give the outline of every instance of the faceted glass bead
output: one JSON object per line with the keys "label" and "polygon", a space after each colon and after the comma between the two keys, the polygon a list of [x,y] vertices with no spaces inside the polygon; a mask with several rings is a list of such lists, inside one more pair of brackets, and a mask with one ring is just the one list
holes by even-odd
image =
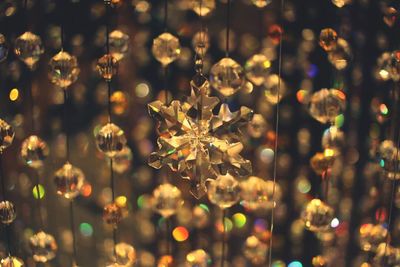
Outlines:
{"label": "faceted glass bead", "polygon": [[209,48],[210,44],[210,40],[209,36],[207,32],[203,30],[204,31],[198,31],[193,37],[192,42],[192,46],[196,53],[197,54],[202,57],[206,54]]}
{"label": "faceted glass bead", "polygon": [[57,190],[57,194],[61,195],[67,199],[72,199],[79,195],[83,185],[84,185],[85,177],[83,173],[80,169],[75,167],[68,162],[67,161],[60,169],[56,171],[55,175],[54,180]]}
{"label": "faceted glass bead", "polygon": [[394,247],[389,244],[384,243],[380,243],[377,249],[375,256],[373,260],[373,266],[376,267],[387,267],[392,266],[394,267],[399,265],[400,263],[400,249]]}
{"label": "faceted glass bead", "polygon": [[118,62],[116,58],[115,58],[110,54],[104,54],[98,61],[96,66],[100,76],[107,81],[111,81],[114,75],[116,75],[118,70]]}
{"label": "faceted glass bead", "polygon": [[29,241],[30,247],[32,251],[33,257],[33,258],[36,262],[40,262],[44,263],[48,261],[53,259],[56,255],[57,249],[58,249],[57,244],[53,236],[42,231],[40,231],[32,236]]}
{"label": "faceted glass bead", "polygon": [[116,154],[113,158],[113,170],[118,173],[120,174],[124,173],[130,169],[132,164],[132,158],[133,158],[131,149],[126,145],[125,145],[123,149]]}
{"label": "faceted glass bead", "polygon": [[116,263],[121,265],[122,266],[133,266],[136,261],[136,252],[133,246],[123,242],[121,242],[115,245]]}
{"label": "faceted glass bead", "polygon": [[123,212],[121,207],[115,203],[110,203],[105,206],[103,210],[103,218],[104,222],[108,224],[113,225],[114,228],[118,227],[117,226],[123,218]]}
{"label": "faceted glass bead", "polygon": [[317,175],[321,175],[325,172],[330,168],[331,168],[334,162],[335,158],[329,155],[325,155],[325,153],[323,153],[317,152],[310,160],[310,164],[315,173],[319,174]]}
{"label": "faceted glass bead", "polygon": [[129,36],[123,32],[119,30],[113,30],[109,35],[109,40],[110,52],[113,57],[118,61],[119,61],[124,58],[124,57],[127,53],[129,48]]}
{"label": "faceted glass bead", "polygon": [[324,259],[326,258],[320,255],[316,256],[312,258],[312,263],[313,267],[325,267],[329,266],[326,264],[328,264],[326,259]]}
{"label": "faceted glass bead", "polygon": [[261,54],[256,54],[247,60],[244,68],[245,70],[247,79],[249,80],[255,85],[259,86],[263,84],[266,80],[266,79],[270,72],[271,67],[271,63],[265,55]]}
{"label": "faceted glass bead", "polygon": [[13,129],[8,123],[1,119],[0,120],[0,153],[1,153],[8,147],[12,144],[15,134],[14,130]]}
{"label": "faceted glass bead", "polygon": [[33,135],[28,137],[28,138],[24,140],[21,146],[21,151],[20,153],[22,158],[27,165],[35,169],[40,168],[43,166],[43,162],[47,157],[49,154],[49,149],[46,143],[42,139],[35,135]]}
{"label": "faceted glass bead", "polygon": [[335,89],[321,89],[313,94],[311,98],[311,103],[309,109],[310,115],[315,119],[322,123],[334,123],[336,117],[344,112],[346,104],[346,95],[342,91]]}
{"label": "faceted glass bead", "polygon": [[189,252],[186,256],[186,261],[184,266],[187,267],[204,267],[211,266],[211,258],[208,253],[201,249],[200,249]]}
{"label": "faceted glass bead", "polygon": [[[265,80],[263,85],[264,87],[263,93],[264,98],[268,103],[272,104],[276,104],[283,98],[287,91],[286,84],[282,79],[280,79],[278,75],[274,74],[268,76]],[[278,95],[279,92],[279,97]]]}
{"label": "faceted glass bead", "polygon": [[191,0],[191,8],[197,15],[202,16],[206,16],[212,12],[215,9],[216,5],[215,0]]}
{"label": "faceted glass bead", "polygon": [[212,87],[225,97],[231,96],[241,89],[245,82],[244,73],[243,69],[237,62],[230,58],[224,58],[220,60],[220,61],[213,65],[210,71],[210,83]]}
{"label": "faceted glass bead", "polygon": [[385,171],[384,173],[386,177],[392,180],[399,180],[400,178],[400,164],[399,166],[400,153],[396,147],[395,143],[393,141],[389,140],[385,140],[380,144],[379,149],[379,155],[381,160],[380,165],[383,169]]}
{"label": "faceted glass bead", "polygon": [[241,204],[247,209],[253,211],[261,209],[269,209],[273,208],[276,203],[279,202],[282,196],[282,192],[280,187],[277,183],[275,186],[275,191],[274,200],[272,200],[274,181],[266,181],[258,177],[254,176],[250,176],[249,178],[241,182],[240,185],[241,190],[240,194],[242,199]]}
{"label": "faceted glass bead", "polygon": [[303,221],[304,221],[306,229],[314,232],[318,232],[328,230],[330,227],[331,222],[334,217],[334,210],[328,205],[319,199],[312,199],[306,206],[301,215]]}
{"label": "faceted glass bead", "polygon": [[169,183],[165,183],[158,186],[153,192],[153,201],[154,209],[165,218],[167,218],[175,214],[177,210],[183,203],[181,191],[176,187]]}
{"label": "faceted glass bead", "polygon": [[8,46],[6,42],[6,40],[3,34],[0,33],[0,62],[1,62],[5,61],[8,55]]}
{"label": "faceted glass bead", "polygon": [[330,62],[336,69],[341,70],[345,69],[348,65],[351,59],[352,55],[351,49],[347,41],[341,38],[338,38],[337,44],[333,50],[331,50],[328,54],[328,59]]}
{"label": "faceted glass bead", "polygon": [[251,1],[255,6],[259,8],[263,8],[270,4],[271,2],[272,4],[272,0],[251,0]]}
{"label": "faceted glass bead", "polygon": [[267,244],[259,240],[256,236],[252,235],[247,238],[244,245],[243,249],[243,253],[247,260],[249,260],[252,264],[256,265],[260,265],[266,262],[266,258],[268,246]]}
{"label": "faceted glass bead", "polygon": [[167,66],[178,58],[181,52],[181,48],[180,43],[178,38],[169,33],[165,32],[160,35],[153,40],[152,51],[153,55],[163,66]]}
{"label": "faceted glass bead", "polygon": [[343,131],[339,128],[335,126],[330,127],[324,131],[322,138],[322,147],[325,149],[329,148],[338,151],[344,146],[345,141],[344,139],[344,135]]}
{"label": "faceted glass bead", "polygon": [[370,251],[375,252],[378,248],[379,244],[386,242],[387,234],[388,236],[388,231],[383,225],[379,224],[373,225],[375,224],[364,224],[360,227],[359,232],[359,238],[360,246],[363,251]]}
{"label": "faceted glass bead", "polygon": [[232,206],[239,201],[240,197],[240,191],[239,182],[231,175],[228,173],[225,175],[219,175],[216,179],[211,181],[208,187],[207,193],[209,199],[211,203],[218,206],[223,209],[228,208]]}
{"label": "faceted glass bead", "polygon": [[333,50],[336,46],[337,45],[338,37],[336,31],[330,28],[325,28],[320,32],[319,41],[320,46],[326,51],[328,52]]}
{"label": "faceted glass bead", "polygon": [[0,267],[23,267],[25,266],[24,261],[16,257],[10,256],[7,257],[2,259],[1,259],[0,263]]}
{"label": "faceted glass bead", "polygon": [[0,202],[0,219],[1,223],[6,224],[11,224],[16,218],[16,210],[12,202],[5,200]]}
{"label": "faceted glass bead", "polygon": [[44,52],[44,50],[41,39],[39,36],[30,32],[25,32],[15,40],[14,49],[15,54],[31,69],[35,67],[40,57]]}
{"label": "faceted glass bead", "polygon": [[108,123],[102,127],[96,135],[96,141],[98,149],[104,153],[109,157],[113,157],[116,156],[118,152],[122,151],[126,143],[126,139],[123,130],[116,125],[112,123]]}
{"label": "faceted glass bead", "polygon": [[60,87],[64,89],[68,87],[77,80],[80,70],[78,66],[77,60],[75,56],[71,56],[68,52],[61,51],[52,57],[49,63],[50,68],[49,77],[51,82]]}

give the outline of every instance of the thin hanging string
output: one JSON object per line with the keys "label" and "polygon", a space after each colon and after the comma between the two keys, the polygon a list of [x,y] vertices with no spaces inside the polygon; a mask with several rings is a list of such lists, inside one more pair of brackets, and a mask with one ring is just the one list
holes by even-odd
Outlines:
{"label": "thin hanging string", "polygon": [[[282,65],[282,54],[283,30],[280,31],[279,50],[278,73],[278,78],[279,76],[278,83],[277,98],[278,100],[276,106],[276,113],[275,134],[274,155],[273,180],[273,184],[272,199],[273,203],[271,211],[270,222],[270,231],[271,235],[270,239],[268,257],[269,255],[269,267],[273,266],[272,265],[272,254],[273,238],[275,210],[275,195],[276,189],[277,167],[278,150],[279,132],[279,121],[280,93],[281,87]],[[284,0],[280,0],[280,11],[282,17],[284,10]]]}
{"label": "thin hanging string", "polygon": [[259,10],[259,35],[260,53],[262,50],[263,45],[264,29],[264,10],[265,9],[261,8]]}
{"label": "thin hanging string", "polygon": [[226,47],[225,56],[228,57],[229,57],[229,52],[230,36],[230,32],[231,8],[231,0],[227,0],[226,17]]}
{"label": "thin hanging string", "polygon": [[221,267],[224,267],[225,255],[226,237],[225,221],[226,213],[226,209],[222,209],[222,239],[221,256]]}
{"label": "thin hanging string", "polygon": [[[3,158],[3,154],[1,152],[0,154],[0,177],[2,189],[3,199],[3,201],[7,201],[6,192],[5,178],[3,168],[3,161],[2,163]],[[6,241],[7,251],[8,255],[11,255],[11,233],[10,225],[4,224],[4,230],[6,233]]]}
{"label": "thin hanging string", "polygon": [[64,90],[63,88],[64,98],[64,115],[65,137],[66,138],[65,145],[66,152],[65,157],[66,157],[66,161],[69,162],[70,158],[70,139],[68,129],[68,108],[67,104],[68,98],[68,91],[66,87]]}
{"label": "thin hanging string", "polygon": [[[168,87],[168,66],[170,65],[167,65],[163,66],[163,73],[165,97],[165,104],[167,105],[169,104]],[[168,30],[168,0],[164,0],[164,19],[163,24],[164,32],[167,32]]]}

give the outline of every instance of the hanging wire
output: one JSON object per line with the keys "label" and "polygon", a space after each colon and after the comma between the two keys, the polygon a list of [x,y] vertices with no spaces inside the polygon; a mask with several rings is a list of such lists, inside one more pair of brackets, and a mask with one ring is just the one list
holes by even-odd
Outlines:
{"label": "hanging wire", "polygon": [[[276,106],[275,138],[274,151],[273,180],[272,200],[273,202],[270,218],[270,231],[271,235],[270,239],[268,255],[269,267],[273,266],[272,265],[272,257],[273,235],[274,228],[275,210],[275,198],[276,188],[277,170],[277,166],[279,134],[279,128],[280,94],[281,87],[282,65],[282,54],[283,30],[280,30],[279,50],[278,71],[278,81],[277,98],[278,100]],[[284,0],[280,0],[280,9],[281,15],[283,15],[284,7]]]}
{"label": "hanging wire", "polygon": [[231,17],[231,0],[227,0],[227,4],[226,21],[226,49],[225,53],[226,57],[229,57],[229,53],[230,47],[229,49],[230,37],[230,27],[231,21],[230,23]]}

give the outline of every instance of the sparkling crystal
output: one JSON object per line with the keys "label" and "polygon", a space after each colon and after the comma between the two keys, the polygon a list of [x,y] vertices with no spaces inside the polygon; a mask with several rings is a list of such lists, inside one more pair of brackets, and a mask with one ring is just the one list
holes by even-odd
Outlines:
{"label": "sparkling crystal", "polygon": [[109,157],[113,157],[117,155],[118,152],[122,151],[126,143],[126,139],[123,130],[116,125],[112,123],[108,123],[102,127],[96,135],[96,141],[98,149],[104,153]]}
{"label": "sparkling crystal", "polygon": [[116,263],[122,266],[133,266],[136,261],[136,252],[134,247],[126,243],[122,242],[119,243],[115,245]]}
{"label": "sparkling crystal", "polygon": [[76,57],[72,56],[68,53],[63,51],[61,51],[52,57],[49,63],[50,68],[49,77],[52,83],[62,88],[66,88],[68,87],[77,80],[80,71],[78,65]]}
{"label": "sparkling crystal", "polygon": [[0,33],[0,62],[1,62],[5,61],[8,55],[8,46],[6,42],[6,40],[3,34]]}
{"label": "sparkling crystal", "polygon": [[165,183],[158,186],[153,192],[153,201],[154,209],[164,217],[167,218],[175,214],[177,210],[183,203],[181,192],[178,188],[168,183]]}
{"label": "sparkling crystal", "polygon": [[373,225],[375,224],[363,224],[359,229],[359,238],[360,246],[363,251],[370,251],[375,252],[378,248],[379,244],[386,242],[388,231],[383,225],[379,224]]}
{"label": "sparkling crystal", "polygon": [[380,243],[377,249],[375,256],[373,260],[373,266],[376,267],[394,267],[399,265],[400,263],[400,249],[394,247],[389,244],[384,243]]}
{"label": "sparkling crystal", "polygon": [[243,249],[243,253],[247,260],[248,260],[253,264],[258,265],[262,265],[266,260],[268,245],[265,243],[259,240],[256,236],[252,235],[247,238],[244,245]]}
{"label": "sparkling crystal", "polygon": [[178,38],[169,33],[165,32],[166,33],[163,33],[153,40],[152,51],[153,55],[163,66],[167,66],[178,58],[181,52],[181,47]]}
{"label": "sparkling crystal", "polygon": [[13,129],[8,123],[1,119],[0,120],[0,153],[1,153],[8,147],[12,144],[15,134],[14,130]]}
{"label": "sparkling crystal", "polygon": [[60,169],[56,171],[55,175],[54,180],[57,190],[57,194],[58,194],[68,199],[72,199],[79,195],[83,185],[84,185],[85,177],[83,173],[79,168],[75,167],[68,162],[67,161]]}
{"label": "sparkling crystal", "polygon": [[43,162],[47,157],[49,154],[49,149],[46,143],[42,139],[35,135],[31,135],[26,139],[22,142],[20,154],[25,163],[29,166],[36,169],[41,167],[43,166]]}
{"label": "sparkling crystal", "polygon": [[14,49],[15,54],[31,69],[35,68],[36,65],[41,56],[44,52],[44,50],[41,39],[40,37],[30,32],[25,32],[15,40]]}
{"label": "sparkling crystal", "polygon": [[191,8],[197,15],[202,16],[206,16],[208,15],[215,9],[216,5],[215,0],[190,0],[191,2]]}
{"label": "sparkling crystal", "polygon": [[44,263],[49,261],[53,259],[56,255],[57,249],[58,249],[57,244],[53,236],[42,231],[40,231],[32,236],[29,240],[30,247],[32,251],[33,257],[33,258],[36,262],[40,262]]}
{"label": "sparkling crystal", "polygon": [[399,162],[400,158],[400,152],[393,141],[389,140],[384,140],[380,145],[379,147],[380,165],[383,169],[385,172],[385,176],[390,179],[393,180],[393,179],[398,180],[400,179],[400,166]]}
{"label": "sparkling crystal", "polygon": [[117,74],[118,68],[118,62],[116,58],[115,58],[110,54],[104,54],[98,61],[96,66],[99,73],[106,81],[111,81],[113,77]]}
{"label": "sparkling crystal", "polygon": [[[266,101],[271,104],[277,104],[285,95],[287,90],[286,85],[286,84],[282,79],[279,79],[279,75],[273,74],[267,77],[263,85],[263,95]],[[279,92],[279,97],[278,95]]]}
{"label": "sparkling crystal", "polygon": [[112,56],[113,57],[118,61],[119,61],[124,58],[124,57],[127,53],[129,48],[129,36],[123,32],[119,30],[113,30],[109,35],[109,40],[110,52]]}
{"label": "sparkling crystal", "polygon": [[208,187],[208,191],[207,192],[210,202],[218,206],[223,209],[228,208],[232,206],[238,202],[240,197],[239,193],[240,191],[239,182],[231,175],[228,173],[225,175],[219,175],[216,179],[211,181]]}
{"label": "sparkling crystal", "polygon": [[312,258],[312,263],[313,267],[325,267],[329,266],[326,264],[328,264],[326,258],[320,255],[316,256]]}
{"label": "sparkling crystal", "polygon": [[251,0],[251,1],[255,6],[259,8],[263,8],[272,3],[272,0]]}
{"label": "sparkling crystal", "polygon": [[1,259],[0,263],[0,267],[23,267],[25,266],[24,262],[20,259],[16,257],[10,256],[7,257],[2,259]]}
{"label": "sparkling crystal", "polygon": [[208,253],[201,249],[197,249],[197,250],[192,251],[187,254],[186,257],[185,267],[204,267],[211,266],[211,258]]}
{"label": "sparkling crystal", "polygon": [[123,149],[116,154],[113,158],[113,170],[118,173],[121,174],[126,172],[131,168],[132,162],[132,158],[133,158],[131,149],[127,146],[125,145]]}
{"label": "sparkling crystal", "polygon": [[335,158],[329,155],[325,155],[324,153],[317,152],[310,160],[310,164],[312,168],[317,174],[321,175],[325,172],[330,168],[331,168],[334,162]]}
{"label": "sparkling crystal", "polygon": [[110,203],[105,206],[103,210],[103,221],[108,224],[113,225],[114,228],[116,228],[123,218],[123,212],[121,207],[115,203]]}
{"label": "sparkling crystal", "polygon": [[240,193],[242,199],[241,204],[247,209],[253,211],[261,209],[270,209],[277,205],[275,203],[279,202],[282,196],[282,192],[280,187],[277,183],[275,186],[275,191],[274,200],[272,199],[274,187],[274,181],[267,181],[255,176],[251,176],[240,183],[241,192]]}
{"label": "sparkling crystal", "polygon": [[247,79],[249,80],[255,85],[259,86],[263,84],[266,80],[268,75],[269,75],[271,67],[271,63],[265,55],[261,54],[255,54],[246,61],[245,67],[244,67]]}
{"label": "sparkling crystal", "polygon": [[334,123],[335,119],[338,115],[341,115],[344,111],[346,104],[346,95],[342,91],[335,89],[321,89],[313,94],[311,98],[311,102],[310,106],[309,111],[312,117],[322,123]]}
{"label": "sparkling crystal", "polygon": [[11,224],[16,218],[16,210],[12,202],[5,200],[0,202],[0,222],[4,224]]}
{"label": "sparkling crystal", "polygon": [[325,28],[320,32],[319,41],[320,46],[326,51],[328,52],[331,51],[336,48],[337,43],[338,41],[338,37],[336,31],[330,28]]}
{"label": "sparkling crystal", "polygon": [[209,36],[207,32],[203,30],[196,33],[195,34],[193,37],[192,42],[193,49],[194,49],[196,53],[202,57],[206,54],[209,48],[210,44],[210,40]]}
{"label": "sparkling crystal", "polygon": [[212,87],[225,97],[231,96],[241,89],[245,82],[243,69],[237,62],[230,58],[224,58],[220,60],[220,61],[213,65],[210,71],[210,83]]}
{"label": "sparkling crystal", "polygon": [[345,69],[348,65],[352,57],[352,54],[351,49],[347,41],[341,38],[338,38],[336,47],[328,53],[328,59],[330,62],[336,69],[341,70]]}
{"label": "sparkling crystal", "polygon": [[312,199],[305,207],[301,215],[302,219],[305,224],[306,229],[314,232],[318,232],[330,229],[331,222],[334,217],[334,210],[328,205],[319,199]]}
{"label": "sparkling crystal", "polygon": [[383,20],[387,26],[388,25],[389,27],[393,27],[397,19],[398,15],[398,13],[396,9],[392,7],[386,7],[384,10],[384,15]]}

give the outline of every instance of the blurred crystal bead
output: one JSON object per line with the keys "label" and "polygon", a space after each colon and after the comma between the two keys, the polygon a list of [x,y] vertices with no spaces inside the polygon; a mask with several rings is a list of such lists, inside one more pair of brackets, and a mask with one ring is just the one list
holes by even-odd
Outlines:
{"label": "blurred crystal bead", "polygon": [[26,139],[22,142],[20,154],[25,163],[29,166],[36,169],[41,167],[43,166],[43,162],[47,157],[49,154],[49,149],[45,141],[42,140],[42,139],[35,135],[31,135]]}
{"label": "blurred crystal bead", "polygon": [[336,69],[341,70],[345,69],[348,65],[352,57],[352,54],[351,49],[347,41],[341,38],[338,38],[337,43],[334,49],[331,50],[328,54],[328,59],[331,63]]}
{"label": "blurred crystal bead", "polygon": [[117,155],[118,152],[122,151],[126,143],[126,138],[123,130],[116,125],[112,123],[108,123],[102,127],[96,135],[96,141],[98,149],[102,152],[109,157],[113,157]]}
{"label": "blurred crystal bead", "polygon": [[153,40],[152,51],[153,55],[163,66],[167,66],[178,58],[181,52],[181,47],[178,38],[169,33],[165,32],[160,35]]}
{"label": "blurred crystal bead", "polygon": [[305,224],[306,229],[314,232],[318,232],[328,230],[332,221],[334,217],[334,210],[329,206],[319,199],[312,199],[305,207],[301,214],[302,219]]}
{"label": "blurred crystal bead", "polygon": [[170,255],[164,255],[160,257],[157,264],[157,267],[173,267],[174,265],[174,258]]}
{"label": "blurred crystal bead", "polygon": [[259,138],[263,136],[266,133],[267,129],[267,123],[263,116],[260,114],[254,114],[252,119],[248,125],[247,130],[248,128],[248,134],[253,138]]}
{"label": "blurred crystal bead", "polygon": [[134,247],[129,244],[122,242],[119,243],[115,245],[115,249],[116,263],[120,265],[121,266],[127,266],[125,267],[133,266],[136,261],[136,252]]}
{"label": "blurred crystal bead", "polygon": [[243,69],[237,62],[230,58],[227,57],[220,60],[220,61],[213,65],[210,71],[210,83],[212,87],[225,97],[231,96],[241,89],[245,82],[244,73]]}
{"label": "blurred crystal bead", "polygon": [[393,7],[386,7],[383,12],[384,14],[383,20],[387,26],[388,25],[389,27],[393,27],[397,19],[398,15],[398,11]]}
{"label": "blurred crystal bead", "polygon": [[400,59],[399,61],[400,55],[399,50],[397,50],[393,52],[392,53],[386,52],[381,55],[378,59],[377,61],[378,73],[379,78],[380,78],[385,81],[391,79],[394,81],[399,81],[400,79]]}
{"label": "blurred crystal bead", "polygon": [[72,56],[68,53],[63,51],[61,51],[52,57],[49,63],[50,68],[49,77],[51,82],[60,87],[65,89],[77,80],[80,71],[78,65],[76,57]]}
{"label": "blurred crystal bead", "polygon": [[113,114],[120,115],[121,115],[127,112],[129,103],[128,96],[122,91],[115,91],[111,96],[110,101],[112,106],[112,110]]}
{"label": "blurred crystal bead", "polygon": [[346,95],[341,90],[333,89],[321,89],[313,94],[311,98],[311,103],[309,109],[310,115],[315,119],[322,123],[334,123],[336,117],[344,112],[346,105]]}
{"label": "blurred crystal bead", "polygon": [[265,243],[259,240],[256,236],[252,235],[247,238],[244,244],[243,251],[243,253],[247,260],[249,260],[252,264],[257,265],[261,265],[265,263],[267,254],[268,245]]}
{"label": "blurred crystal bead", "polygon": [[232,206],[239,201],[240,196],[239,192],[240,192],[239,182],[231,175],[228,173],[225,175],[219,175],[215,180],[211,180],[209,184],[207,192],[210,202],[218,206],[223,209],[228,208]]}
{"label": "blurred crystal bead", "polygon": [[191,1],[190,4],[191,9],[198,15],[201,16],[206,16],[209,14],[215,9],[216,5],[215,0],[189,0]]}
{"label": "blurred crystal bead", "polygon": [[192,213],[193,219],[193,223],[196,228],[200,228],[201,229],[205,227],[209,224],[210,219],[210,215],[209,212],[204,206],[196,205],[193,209]]}
{"label": "blurred crystal bead", "polygon": [[103,210],[103,218],[104,222],[111,225],[115,228],[116,228],[123,218],[123,212],[121,207],[115,203],[110,203],[106,205]]}
{"label": "blurred crystal bead", "polygon": [[40,57],[44,52],[44,50],[41,39],[39,36],[30,32],[26,32],[21,35],[15,40],[14,49],[15,54],[31,69],[35,68],[36,64],[40,58]]}
{"label": "blurred crystal bead", "polygon": [[5,61],[8,55],[8,46],[6,42],[6,40],[3,34],[0,33],[0,62],[1,62]]}
{"label": "blurred crystal bead", "polygon": [[336,46],[337,45],[338,37],[336,31],[330,28],[325,28],[320,32],[319,41],[320,46],[326,51],[328,52],[333,50]]}
{"label": "blurred crystal bead", "polygon": [[104,54],[98,61],[96,66],[99,73],[106,81],[111,81],[113,77],[117,74],[118,68],[118,61],[110,54]]}
{"label": "blurred crystal bead", "polygon": [[266,80],[268,75],[269,75],[271,68],[271,63],[265,55],[261,54],[255,54],[247,60],[244,67],[247,79],[249,80],[255,85],[259,86],[263,84]]}
{"label": "blurred crystal bead", "polygon": [[11,145],[14,139],[15,133],[12,127],[5,121],[1,119],[0,120],[0,153],[2,153],[5,149]]}
{"label": "blurred crystal bead", "polygon": [[0,219],[1,223],[6,224],[11,224],[16,218],[16,210],[12,202],[5,200],[4,200],[0,202]]}
{"label": "blurred crystal bead", "polygon": [[132,158],[133,158],[131,149],[126,145],[125,145],[121,151],[117,152],[117,153],[113,158],[113,170],[118,173],[121,174],[127,171],[131,168],[132,162]]}
{"label": "blurred crystal bead", "polygon": [[272,3],[272,0],[251,0],[251,1],[255,6],[259,8],[263,8]]}
{"label": "blurred crystal bead", "polygon": [[282,196],[282,192],[280,187],[277,183],[275,186],[275,191],[274,200],[272,199],[274,188],[274,181],[267,181],[255,176],[251,176],[240,183],[241,192],[240,193],[242,199],[241,204],[247,209],[254,211],[260,209],[269,209],[273,208],[276,203],[280,200]]}
{"label": "blurred crystal bead", "polygon": [[325,153],[317,152],[310,160],[310,164],[312,168],[316,174],[321,175],[325,172],[330,168],[331,168],[333,164],[335,159],[334,157],[330,155],[326,155]]}
{"label": "blurred crystal bead", "polygon": [[394,142],[391,140],[385,140],[383,141],[382,141],[379,147],[380,166],[382,167],[385,172],[384,173],[386,177],[392,180],[399,180],[400,178],[400,167],[399,163],[400,157],[400,153]]}
{"label": "blurred crystal bead", "polygon": [[153,201],[154,209],[164,217],[167,218],[175,214],[178,208],[183,204],[183,200],[181,195],[181,191],[176,187],[168,183],[165,183],[158,186],[153,192]]}
{"label": "blurred crystal bead", "polygon": [[40,231],[32,236],[29,240],[30,247],[32,251],[34,261],[36,262],[40,262],[44,263],[48,261],[53,259],[56,255],[57,249],[57,244],[53,236],[42,231]]}
{"label": "blurred crystal bead", "polygon": [[341,148],[343,148],[345,142],[344,138],[344,134],[342,130],[336,126],[332,126],[330,127],[324,131],[322,138],[322,146],[324,149],[329,148],[334,149],[339,152]]}
{"label": "blurred crystal bead", "polygon": [[84,184],[85,177],[82,171],[78,168],[74,166],[67,162],[60,169],[56,171],[55,175],[54,180],[57,190],[57,194],[61,195],[67,199],[72,199],[79,195],[82,188]]}
{"label": "blurred crystal bead", "polygon": [[206,54],[209,48],[210,44],[209,36],[207,32],[203,30],[195,33],[192,39],[192,46],[196,53],[202,57]]}
{"label": "blurred crystal bead", "polygon": [[7,257],[2,259],[1,259],[0,263],[0,267],[23,267],[25,266],[24,262],[20,259],[16,257],[10,256]]}
{"label": "blurred crystal bead", "polygon": [[316,256],[312,258],[312,263],[313,267],[327,267],[328,265],[326,258],[320,255]]}
{"label": "blurred crystal bead", "polygon": [[264,94],[263,95],[266,101],[271,104],[276,104],[283,98],[287,91],[286,84],[282,79],[283,78],[280,79],[278,75],[274,74],[268,76],[264,82],[263,86],[263,90]]}
{"label": "blurred crystal bead", "polygon": [[123,32],[119,30],[115,30],[110,33],[109,34],[109,38],[110,54],[118,61],[119,61],[124,58],[124,57],[127,53],[129,48],[129,36]]}
{"label": "blurred crystal bead", "polygon": [[352,2],[350,1],[352,0],[332,0],[332,3],[336,6],[340,8],[341,8],[346,5]]}
{"label": "blurred crystal bead", "polygon": [[186,260],[184,266],[185,267],[204,267],[211,266],[211,258],[209,254],[208,253],[201,249],[197,249],[188,253],[186,256]]}
{"label": "blurred crystal bead", "polygon": [[375,252],[378,248],[379,244],[384,243],[386,240],[388,233],[388,231],[383,225],[379,224],[373,225],[375,224],[363,224],[359,229],[359,238],[360,246],[363,251],[370,251]]}
{"label": "blurred crystal bead", "polygon": [[382,243],[378,245],[375,256],[373,260],[373,266],[376,267],[392,267],[399,266],[400,262],[400,249],[394,247],[389,244],[385,243]]}

